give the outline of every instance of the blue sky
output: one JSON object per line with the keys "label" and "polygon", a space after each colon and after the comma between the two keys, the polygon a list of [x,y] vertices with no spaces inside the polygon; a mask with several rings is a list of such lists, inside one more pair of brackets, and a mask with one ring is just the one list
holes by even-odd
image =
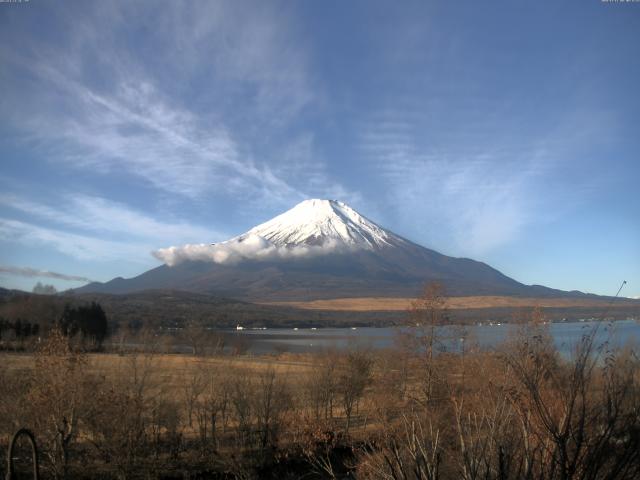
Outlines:
{"label": "blue sky", "polygon": [[629,281],[622,294],[640,296],[640,3],[572,2],[414,2],[208,2],[105,2],[35,0],[0,4],[0,286],[30,290],[38,280],[62,289],[81,285],[83,280],[133,276],[159,264],[150,252],[165,246],[225,240],[311,197],[339,199],[398,234],[446,254],[481,259],[521,282],[614,295],[623,279]]}

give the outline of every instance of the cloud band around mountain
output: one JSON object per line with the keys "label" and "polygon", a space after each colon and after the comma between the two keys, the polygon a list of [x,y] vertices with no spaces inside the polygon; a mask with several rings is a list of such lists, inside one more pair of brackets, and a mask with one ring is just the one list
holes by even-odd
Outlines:
{"label": "cloud band around mountain", "polygon": [[152,252],[153,256],[171,267],[186,261],[201,261],[233,265],[245,260],[258,260],[262,261],[293,258],[311,257],[349,248],[345,245],[335,241],[328,241],[320,245],[308,245],[280,246],[272,243],[258,235],[248,235],[217,244],[188,244],[181,246],[173,246],[157,250]]}

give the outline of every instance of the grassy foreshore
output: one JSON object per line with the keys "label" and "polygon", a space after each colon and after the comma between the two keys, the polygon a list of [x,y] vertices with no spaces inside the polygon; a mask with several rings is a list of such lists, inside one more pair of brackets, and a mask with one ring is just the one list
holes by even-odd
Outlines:
{"label": "grassy foreshore", "polygon": [[[60,478],[182,478],[189,475],[201,478],[405,478],[455,479],[460,478],[590,478],[636,478],[640,471],[640,370],[636,351],[603,352],[588,333],[570,361],[555,353],[546,326],[535,321],[523,324],[498,352],[488,353],[469,348],[458,354],[439,353],[436,331],[425,327],[420,335],[399,336],[393,350],[326,351],[320,354],[284,354],[265,356],[164,354],[156,336],[149,336],[143,349],[127,353],[87,353],[76,343],[54,331],[31,353],[0,353],[0,443],[5,450],[12,433],[24,425],[33,431],[40,446],[43,473]],[[25,452],[17,454],[25,470]]]}

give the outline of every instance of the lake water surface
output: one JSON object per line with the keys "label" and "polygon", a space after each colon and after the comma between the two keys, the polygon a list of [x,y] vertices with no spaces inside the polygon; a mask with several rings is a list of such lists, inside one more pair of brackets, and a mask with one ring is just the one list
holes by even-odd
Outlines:
{"label": "lake water surface", "polygon": [[[249,341],[250,351],[255,354],[270,353],[285,351],[296,352],[316,352],[331,348],[370,348],[375,349],[390,348],[395,345],[400,334],[409,330],[405,327],[369,328],[358,327],[357,329],[345,328],[311,328],[287,329],[280,328],[261,330],[240,330],[227,332],[232,342],[234,338]],[[553,323],[548,325],[550,333],[559,351],[564,355],[569,356],[582,337],[597,327],[596,346],[605,344],[614,347],[640,343],[640,322],[630,319],[613,322],[598,322],[594,321]],[[483,324],[463,327],[469,332],[466,341],[460,330],[449,327],[439,329],[440,336],[448,339],[441,346],[447,350],[460,350],[464,342],[477,344],[481,349],[489,350],[498,347],[516,326],[508,324]]]}

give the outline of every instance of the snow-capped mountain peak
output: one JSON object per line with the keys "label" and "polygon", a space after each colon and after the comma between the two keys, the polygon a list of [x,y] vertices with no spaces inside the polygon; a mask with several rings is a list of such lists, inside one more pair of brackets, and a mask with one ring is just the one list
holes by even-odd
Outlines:
{"label": "snow-capped mountain peak", "polygon": [[323,245],[330,243],[357,248],[373,249],[403,242],[401,238],[377,225],[344,203],[336,200],[310,199],[298,204],[291,209],[279,215],[268,221],[253,228],[240,237],[245,237],[257,235],[278,246]]}
{"label": "snow-capped mountain peak", "polygon": [[243,234],[223,242],[211,244],[190,244],[159,249],[153,252],[154,256],[171,267],[185,261],[208,261],[224,264],[233,264],[247,260],[279,260],[301,258],[355,250],[376,250],[392,246],[397,247],[406,246],[408,242],[366,218],[344,203],[334,200],[309,199],[302,202],[280,215],[251,229]]}

